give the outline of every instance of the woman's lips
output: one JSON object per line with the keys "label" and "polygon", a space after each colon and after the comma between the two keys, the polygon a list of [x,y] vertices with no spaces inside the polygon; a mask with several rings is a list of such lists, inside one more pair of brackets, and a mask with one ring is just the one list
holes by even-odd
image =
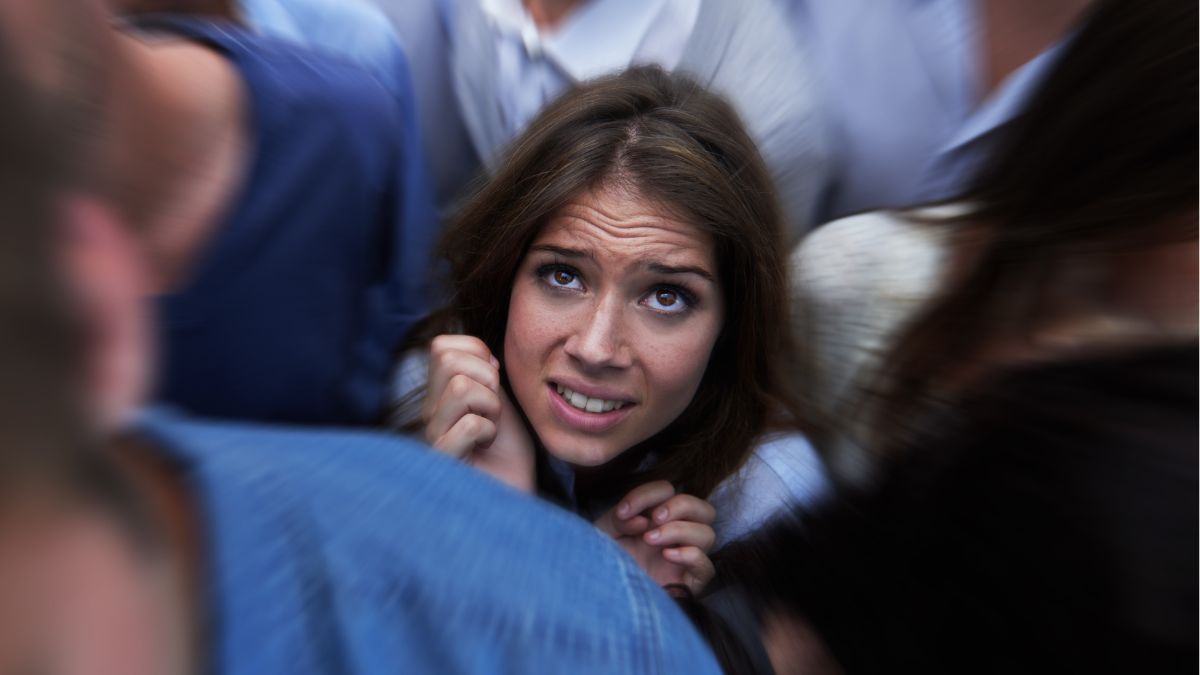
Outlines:
{"label": "woman's lips", "polygon": [[[551,408],[557,418],[567,426],[586,433],[601,433],[616,425],[630,413],[635,404],[615,399],[601,399],[597,397],[588,397],[561,384],[549,382],[547,388]],[[569,395],[577,403],[583,403],[584,409],[575,406],[564,395]]]}
{"label": "woman's lips", "polygon": [[627,401],[621,398],[608,398],[597,396],[590,396],[585,393],[574,390],[559,383],[553,383],[558,394],[575,408],[591,413],[609,412],[627,405]]}

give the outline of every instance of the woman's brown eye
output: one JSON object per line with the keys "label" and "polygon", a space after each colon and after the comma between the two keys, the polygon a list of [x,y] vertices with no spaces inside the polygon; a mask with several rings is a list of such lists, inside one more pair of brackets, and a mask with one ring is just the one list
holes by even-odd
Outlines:
{"label": "woman's brown eye", "polygon": [[656,295],[657,302],[662,306],[667,307],[673,306],[677,301],[678,297],[676,292],[669,290],[659,290]]}
{"label": "woman's brown eye", "polygon": [[554,279],[557,284],[564,285],[569,285],[574,279],[574,275],[568,271],[559,270],[554,272]]}

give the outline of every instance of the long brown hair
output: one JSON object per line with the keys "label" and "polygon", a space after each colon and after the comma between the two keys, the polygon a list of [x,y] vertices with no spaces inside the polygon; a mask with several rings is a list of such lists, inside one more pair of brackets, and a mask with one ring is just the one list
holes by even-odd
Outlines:
{"label": "long brown hair", "polygon": [[579,86],[550,105],[515,143],[498,173],[476,194],[445,233],[441,251],[450,264],[453,293],[451,303],[425,335],[455,327],[484,341],[494,354],[501,355],[507,323],[509,298],[518,263],[541,228],[569,199],[614,179],[633,186],[642,195],[674,210],[713,240],[726,306],[725,322],[695,397],[683,414],[637,450],[653,449],[658,459],[650,470],[614,479],[614,490],[651,479],[668,479],[691,493],[704,496],[742,464],[769,423],[798,427],[800,419],[784,372],[793,352],[789,333],[785,253],[780,216],[769,176],[758,152],[731,106],[689,78],[654,67],[640,67]]}
{"label": "long brown hair", "polygon": [[984,362],[988,345],[1021,345],[1053,319],[1062,300],[1079,306],[1093,301],[1063,282],[1063,272],[1103,263],[1107,254],[1197,238],[1197,7],[1191,0],[1101,0],[1088,13],[1000,148],[961,199],[972,206],[967,216],[934,226],[960,227],[952,246],[975,236],[979,249],[953,274],[950,283],[901,335],[879,378],[874,447],[885,449],[902,443],[918,430],[921,409],[945,400],[990,368]]}

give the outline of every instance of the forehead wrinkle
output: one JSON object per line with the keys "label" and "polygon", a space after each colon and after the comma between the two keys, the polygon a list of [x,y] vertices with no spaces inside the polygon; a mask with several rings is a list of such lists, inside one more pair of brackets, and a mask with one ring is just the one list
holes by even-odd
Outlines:
{"label": "forehead wrinkle", "polygon": [[[577,239],[598,237],[589,231],[596,228],[605,235],[622,240],[649,239],[672,239],[687,240],[689,244],[707,241],[705,235],[687,222],[655,213],[640,214],[626,218],[618,218],[590,206],[573,203],[563,209],[575,208],[589,213],[561,213],[551,218],[544,236],[559,232]],[[665,240],[664,245],[674,245]]]}
{"label": "forehead wrinkle", "polygon": [[635,189],[604,187],[579,194],[561,207],[535,241],[535,245],[551,243],[577,251],[594,261],[606,258],[621,265],[626,270],[644,271],[657,265],[668,267],[693,267],[709,271],[712,278],[716,253],[710,236],[658,200],[644,198]]}
{"label": "forehead wrinkle", "polygon": [[[619,258],[625,271],[654,271],[655,266],[671,268],[699,268],[707,273],[702,275],[715,282],[712,252],[705,249],[702,241],[675,230],[651,225],[637,228],[619,238],[611,228],[602,227],[584,218],[565,217],[554,222],[534,244],[532,248],[544,250],[548,247],[570,249],[596,264],[605,259]],[[622,249],[627,246],[633,250],[629,252],[612,250],[611,242],[605,242],[596,230],[621,239]],[[626,229],[618,226],[618,232]],[[639,244],[637,240],[649,240]]]}
{"label": "forehead wrinkle", "polygon": [[628,218],[618,218],[594,208],[581,207],[591,213],[564,213],[553,219],[558,229],[566,229],[568,223],[573,222],[583,226],[585,232],[587,227],[594,227],[613,237],[620,239],[632,239],[654,237],[656,230],[678,235],[679,233],[669,227],[665,227],[664,221],[673,222],[660,216],[651,214],[639,215]]}

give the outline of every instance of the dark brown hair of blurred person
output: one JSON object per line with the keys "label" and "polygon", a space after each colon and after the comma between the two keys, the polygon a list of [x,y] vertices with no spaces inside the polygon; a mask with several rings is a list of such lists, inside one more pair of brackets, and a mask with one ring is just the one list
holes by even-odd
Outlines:
{"label": "dark brown hair of blurred person", "polygon": [[1007,138],[960,200],[970,207],[965,216],[931,225],[952,228],[948,284],[901,334],[874,387],[881,396],[873,435],[875,452],[884,452],[921,432],[923,411],[938,407],[996,367],[1154,343],[1177,335],[1194,336],[1196,321],[1195,243],[1197,236],[1197,7],[1187,0],[1152,0],[1134,3],[1111,0],[1093,5]]}
{"label": "dark brown hair of blurred person", "polygon": [[[869,487],[845,490],[819,512],[778,521],[769,530],[723,549],[718,571],[724,590],[744,593],[762,622],[776,672],[1196,672],[1197,639],[1197,5],[1187,0],[1100,0],[1074,31],[1026,111],[963,201],[973,210],[965,218],[929,222],[930,227],[954,228],[950,283],[908,329],[885,366],[883,407],[873,431],[876,452],[882,456],[878,480]],[[835,659],[815,671],[804,671],[805,660]]]}
{"label": "dark brown hair of blurred person", "polygon": [[[92,338],[60,274],[63,237],[88,236],[64,227],[71,204],[62,196],[70,191],[92,192],[97,186],[93,172],[102,120],[98,102],[106,93],[105,70],[93,64],[89,11],[68,0],[41,0],[8,4],[0,10],[0,109],[0,374],[0,518],[56,505],[71,504],[113,513],[143,545],[152,542],[147,518],[114,470],[97,453],[102,440],[96,433],[91,407],[85,341]],[[3,520],[0,532],[13,523]]]}
{"label": "dark brown hair of blurred person", "polygon": [[0,374],[0,500],[12,497],[15,492],[36,492],[39,484],[71,463],[58,460],[85,443],[80,374],[83,370],[81,347],[65,293],[54,273],[54,255],[61,204],[54,199],[54,187],[80,183],[90,113],[86,64],[80,62],[71,30],[44,31],[46,25],[72,26],[73,8],[61,0],[48,0],[38,5],[13,3],[0,10],[0,120],[0,258]]}
{"label": "dark brown hair of blurred person", "polygon": [[[90,265],[76,255],[82,250],[111,246],[81,221],[104,188],[96,179],[98,143],[105,122],[96,101],[108,91],[103,73],[90,58],[96,7],[69,0],[25,0],[0,6],[0,164],[0,392],[0,567],[6,631],[0,642],[0,672],[39,672],[88,664],[105,670],[117,663],[133,672],[191,672],[199,656],[188,639],[164,647],[131,618],[153,616],[170,636],[176,620],[138,611],[140,599],[171,597],[175,573],[166,587],[144,572],[165,560],[168,538],[147,497],[134,488],[128,474],[109,452],[111,428],[101,428],[92,380],[96,377],[93,349],[113,339],[96,315],[111,309],[94,287],[79,287],[64,268]],[[108,641],[113,635],[152,641],[157,647],[135,656]],[[111,534],[129,550],[109,548],[97,537]],[[96,627],[102,624],[118,627],[98,641]],[[107,269],[92,264],[89,269],[93,282]],[[71,630],[54,623],[69,613]],[[48,591],[62,588],[67,603]],[[114,591],[130,602],[114,602]],[[96,656],[110,657],[98,666]],[[154,670],[137,670],[148,663]]]}
{"label": "dark brown hair of blurred person", "polygon": [[[619,495],[634,485],[663,478],[694,495],[704,496],[747,461],[757,439],[771,424],[799,428],[800,420],[783,364],[792,358],[793,345],[788,331],[787,277],[781,221],[769,175],[757,150],[731,106],[690,79],[652,67],[641,67],[580,86],[546,108],[511,150],[497,174],[484,185],[445,232],[441,253],[449,261],[453,294],[450,306],[419,332],[426,340],[440,332],[460,332],[480,338],[499,359],[503,350],[510,295],[517,267],[536,234],[570,199],[610,182],[633,186],[640,195],[669,207],[713,240],[727,309],[723,327],[695,396],[688,408],[667,429],[614,459],[611,484],[601,479],[595,493]],[[634,471],[651,447],[660,459],[648,472]]]}

